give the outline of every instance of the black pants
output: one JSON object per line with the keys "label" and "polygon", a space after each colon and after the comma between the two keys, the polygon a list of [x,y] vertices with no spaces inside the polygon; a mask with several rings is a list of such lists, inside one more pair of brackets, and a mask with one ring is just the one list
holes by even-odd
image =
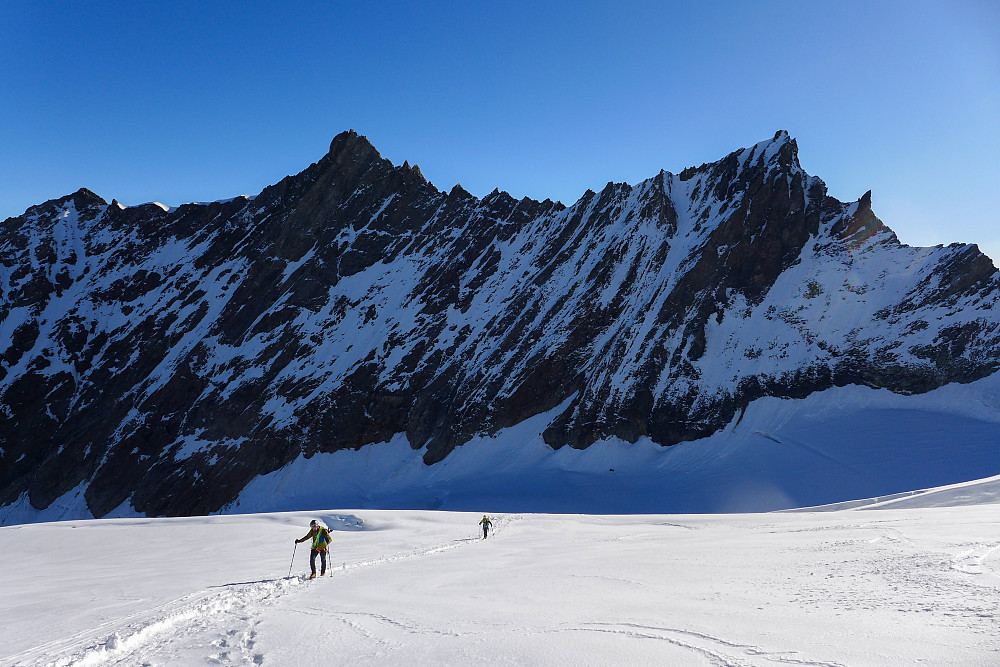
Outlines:
{"label": "black pants", "polygon": [[484,523],[483,528],[483,538],[486,539],[488,534],[488,525]]}
{"label": "black pants", "polygon": [[316,574],[316,558],[319,554],[321,562],[321,567],[320,576],[324,576],[325,574],[327,559],[326,551],[313,550],[311,550],[310,563],[312,576]]}

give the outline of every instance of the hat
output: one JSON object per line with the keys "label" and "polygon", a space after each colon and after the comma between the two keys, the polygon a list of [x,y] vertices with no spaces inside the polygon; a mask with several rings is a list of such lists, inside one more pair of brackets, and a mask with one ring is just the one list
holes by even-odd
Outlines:
{"label": "hat", "polygon": [[312,520],[310,523],[311,528],[312,527],[316,527],[318,524],[316,520]]}

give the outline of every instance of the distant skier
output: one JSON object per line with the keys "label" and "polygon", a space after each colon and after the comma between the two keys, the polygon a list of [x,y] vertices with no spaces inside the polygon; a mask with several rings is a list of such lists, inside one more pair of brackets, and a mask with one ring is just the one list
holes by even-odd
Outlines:
{"label": "distant skier", "polygon": [[316,561],[317,555],[320,556],[321,564],[320,577],[324,576],[327,563],[327,548],[332,540],[328,529],[320,524],[315,520],[310,521],[310,531],[302,538],[295,540],[296,544],[312,539],[311,553],[310,558],[311,574],[311,578],[316,578]]}
{"label": "distant skier", "polygon": [[483,539],[486,539],[488,536],[488,530],[492,527],[492,523],[485,514],[482,519],[479,523],[482,525],[483,533]]}

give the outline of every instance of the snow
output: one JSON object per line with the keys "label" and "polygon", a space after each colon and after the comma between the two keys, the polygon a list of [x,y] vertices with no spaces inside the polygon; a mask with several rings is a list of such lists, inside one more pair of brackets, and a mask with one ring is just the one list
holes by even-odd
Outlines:
{"label": "snow", "polygon": [[664,448],[643,437],[633,445],[617,439],[602,440],[584,450],[549,448],[540,434],[574,399],[492,436],[478,436],[432,467],[422,464],[423,449],[413,449],[403,433],[388,442],[297,459],[282,469],[252,480],[226,512],[291,511],[326,506],[506,511],[614,513],[669,512],[754,512],[812,506],[892,494],[1000,474],[1000,373],[967,385],[948,385],[922,395],[904,396],[854,385],[815,393],[804,399],[765,398],[752,403],[738,422],[707,438]]}
{"label": "snow", "polygon": [[10,524],[48,522],[91,515],[87,507],[84,494],[87,484],[83,483],[62,495],[45,508],[40,510],[31,506],[26,494],[22,494],[18,500],[4,509],[3,524]]}
{"label": "snow", "polygon": [[[975,482],[908,495],[906,510],[888,505],[789,513],[690,515],[493,514],[495,533],[485,542],[478,537],[479,512],[340,510],[166,519],[107,519],[0,527],[0,665],[171,665],[414,664],[901,665],[993,665],[1000,661],[995,632],[1000,605],[999,477]],[[313,517],[332,527],[334,538],[328,576],[306,582],[308,551],[294,544]]]}
{"label": "snow", "polygon": [[[754,402],[725,429],[707,438],[664,448],[645,437],[632,444],[614,438],[599,441],[585,450],[550,448],[541,437],[551,420],[576,399],[575,394],[553,409],[489,436],[478,436],[432,467],[423,463],[424,448],[414,449],[402,432],[385,443],[298,458],[274,472],[254,478],[222,513],[298,511],[319,507],[509,512],[588,513],[592,514],[754,512],[832,505],[838,509],[919,489],[965,482],[1000,473],[1000,373],[966,385],[950,384],[924,394],[906,396],[859,386],[838,387],[798,399],[764,398]],[[33,509],[26,495],[0,510],[0,525],[92,517],[84,500],[85,482],[42,510]],[[222,448],[240,447],[241,440],[207,441],[194,436],[176,441],[171,454],[177,460]],[[136,516],[127,501],[109,517]],[[288,414],[288,407],[269,406],[277,414]]]}
{"label": "snow", "polygon": [[[205,206],[214,203],[218,203],[223,204],[231,202],[239,198],[245,198],[249,201],[253,200],[256,195],[249,195],[243,194],[232,197],[208,201],[189,202],[191,204],[201,206]],[[140,207],[152,204],[160,208],[165,212],[170,213],[177,210],[180,206],[173,206],[156,201],[152,201],[137,205]],[[125,206],[118,204],[123,210]]]}
{"label": "snow", "polygon": [[880,509],[889,508],[896,509],[916,507],[948,507],[989,503],[1000,503],[1000,475],[994,477],[948,485],[931,489],[917,490],[881,497],[836,503],[824,506],[798,509],[789,511],[830,511],[860,507],[868,509]]}

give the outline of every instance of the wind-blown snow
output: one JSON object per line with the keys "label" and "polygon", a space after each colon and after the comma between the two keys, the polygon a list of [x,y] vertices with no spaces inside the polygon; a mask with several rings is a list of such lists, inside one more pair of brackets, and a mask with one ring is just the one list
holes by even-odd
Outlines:
{"label": "wind-blown snow", "polygon": [[[996,665],[1000,656],[995,630],[1000,608],[1000,537],[997,533],[999,477],[959,486],[907,495],[908,510],[883,503],[857,509],[773,514],[604,516],[508,514],[491,516],[496,530],[486,542],[478,538],[479,513],[355,510],[172,519],[112,519],[0,527],[0,665],[93,665],[498,664],[815,665]],[[292,544],[315,517],[334,530],[330,572],[313,582],[303,580],[308,553]]]}

